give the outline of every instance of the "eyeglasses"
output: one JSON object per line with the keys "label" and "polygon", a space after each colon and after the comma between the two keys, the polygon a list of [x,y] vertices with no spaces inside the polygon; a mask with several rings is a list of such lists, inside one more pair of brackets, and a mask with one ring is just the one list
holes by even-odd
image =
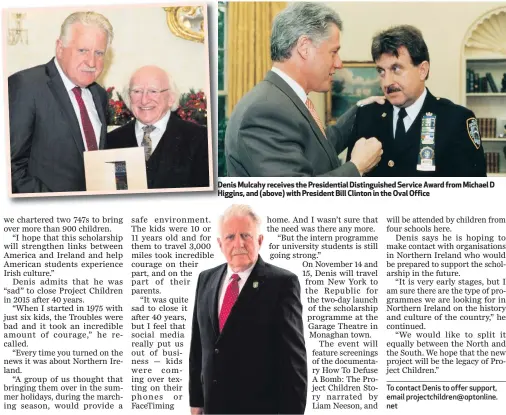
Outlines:
{"label": "eyeglasses", "polygon": [[158,97],[160,94],[169,90],[168,88],[166,89],[161,90],[153,89],[148,89],[144,90],[142,89],[138,89],[134,88],[136,89],[130,89],[129,91],[132,97],[140,97],[144,95],[145,92],[148,97],[154,98]]}

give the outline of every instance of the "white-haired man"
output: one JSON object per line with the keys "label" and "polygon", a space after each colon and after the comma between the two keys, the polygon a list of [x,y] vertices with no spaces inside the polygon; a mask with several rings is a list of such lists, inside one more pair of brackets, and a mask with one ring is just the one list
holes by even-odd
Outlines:
{"label": "white-haired man", "polygon": [[106,115],[107,92],[95,82],[103,70],[106,51],[113,38],[113,29],[106,17],[94,12],[77,12],[68,16],[62,24],[60,36],[56,42],[55,57],[49,63],[14,73],[8,79],[12,193],[81,191],[86,190],[84,170],[83,152],[104,149],[106,136]]}
{"label": "white-haired man", "polygon": [[364,174],[379,162],[382,152],[380,142],[375,138],[358,140],[349,162],[341,166],[336,155],[347,148],[355,115],[353,111],[349,112],[343,125],[325,129],[308,95],[311,92],[324,92],[330,90],[333,73],[343,67],[339,55],[342,23],[337,13],[328,6],[316,3],[301,3],[295,2],[278,14],[273,22],[271,41],[271,56],[273,67],[263,80],[244,96],[234,109],[227,126],[225,146],[228,176],[358,176]]}
{"label": "white-haired man", "polygon": [[210,182],[207,128],[182,120],[175,114],[170,113],[178,108],[179,94],[173,79],[161,68],[154,66],[144,66],[134,72],[130,80],[127,96],[127,102],[136,119],[108,134],[106,149],[143,146],[145,155],[148,188],[183,188],[208,187]]}
{"label": "white-haired man", "polygon": [[199,277],[194,308],[190,357],[190,405],[192,414],[304,414],[307,389],[307,367],[306,352],[303,334],[302,312],[299,281],[293,273],[263,262],[258,253],[264,239],[259,230],[260,219],[247,205],[233,205],[220,217],[218,243],[226,259],[227,263],[201,273]]}

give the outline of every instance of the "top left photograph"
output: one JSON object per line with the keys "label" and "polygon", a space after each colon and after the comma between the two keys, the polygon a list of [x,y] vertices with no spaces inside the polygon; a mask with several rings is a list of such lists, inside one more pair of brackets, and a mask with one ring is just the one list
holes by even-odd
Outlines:
{"label": "top left photograph", "polygon": [[3,10],[6,89],[6,132],[11,184],[9,195],[13,197],[104,194],[213,191],[213,167],[208,40],[206,5],[127,6],[67,8],[7,9]]}

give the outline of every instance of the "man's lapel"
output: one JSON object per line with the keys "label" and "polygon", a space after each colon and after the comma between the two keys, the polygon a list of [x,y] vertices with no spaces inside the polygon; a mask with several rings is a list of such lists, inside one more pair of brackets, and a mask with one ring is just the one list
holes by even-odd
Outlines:
{"label": "man's lapel", "polygon": [[384,105],[378,105],[378,109],[375,114],[376,119],[373,120],[373,129],[378,128],[379,132],[377,137],[382,143],[383,147],[391,146],[394,141],[393,138],[393,108],[391,104],[387,101]]}
{"label": "man's lapel", "polygon": [[163,153],[168,159],[168,165],[172,166],[182,162],[180,151],[181,145],[184,139],[181,135],[180,127],[178,127],[179,121],[175,113],[171,113],[164,133],[161,138],[152,155],[159,153]]}
{"label": "man's lapel", "polygon": [[220,335],[219,328],[218,311],[218,307],[219,295],[222,279],[226,276],[227,264],[220,266],[211,278],[210,286],[209,290],[212,297],[211,301],[209,303],[209,315],[216,338]]}
{"label": "man's lapel", "polygon": [[333,168],[338,167],[337,157],[334,150],[324,135],[313,117],[306,106],[301,100],[290,86],[278,75],[274,71],[269,71],[264,80],[273,84],[284,93],[286,94],[299,110],[301,114],[307,121],[310,125],[318,141],[326,153]]}
{"label": "man's lapel", "polygon": [[257,262],[250,275],[245,285],[242,289],[236,302],[234,305],[220,334],[220,339],[240,317],[247,308],[251,301],[253,301],[256,296],[261,290],[266,278],[265,269],[265,264],[259,255]]}
{"label": "man's lapel", "polygon": [[[373,117],[368,120],[364,120],[357,116],[358,129],[359,133],[363,133],[364,129],[360,127],[360,123],[363,122],[365,126],[365,131],[373,130],[377,139],[381,142],[383,150],[387,154],[392,154],[395,147],[395,141],[393,138],[393,106],[387,101],[384,105],[370,104],[371,105],[377,105],[377,109],[373,113]],[[379,163],[387,165],[389,160],[388,161],[384,156]],[[358,135],[358,139],[363,135]],[[366,138],[370,138],[370,136],[366,136]],[[370,173],[374,173],[374,169],[373,171]]]}
{"label": "man's lapel", "polygon": [[123,138],[122,136],[122,140],[124,137],[125,146],[123,147],[137,147],[138,145],[135,129],[136,121],[135,119],[126,124],[124,128],[125,128],[125,133]]}
{"label": "man's lapel", "polygon": [[66,90],[63,82],[58,72],[53,58],[46,66],[46,72],[49,78],[47,83],[50,90],[54,96],[60,107],[62,114],[69,125],[71,134],[81,155],[85,151],[83,139],[80,130],[79,123],[73,108],[69,95]]}
{"label": "man's lapel", "polygon": [[94,83],[88,87],[93,97],[94,103],[100,120],[102,125],[101,127],[101,131],[99,143],[99,149],[104,149],[105,145],[105,140],[107,132],[107,123],[104,110],[104,104],[101,102],[100,97],[98,90],[98,84]]}
{"label": "man's lapel", "polygon": [[239,314],[248,304],[262,288],[262,286],[265,281],[265,264],[259,255],[257,262],[250,275],[245,285],[241,291],[239,296],[233,309],[231,314],[232,316],[235,310]]}

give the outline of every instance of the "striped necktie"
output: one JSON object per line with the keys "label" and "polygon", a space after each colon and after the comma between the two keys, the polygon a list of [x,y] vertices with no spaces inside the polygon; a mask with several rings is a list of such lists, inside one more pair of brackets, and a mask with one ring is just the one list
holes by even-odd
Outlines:
{"label": "striped necktie", "polygon": [[156,126],[155,128],[153,125],[147,125],[143,127],[142,128],[144,132],[144,133],[142,141],[141,146],[144,147],[145,159],[147,162],[150,157],[152,153],[152,141],[150,135],[151,132],[155,130]]}
{"label": "striped necktie", "polygon": [[315,121],[322,132],[323,136],[326,138],[325,130],[323,124],[316,111],[312,102],[309,98],[307,98],[305,104]]}

